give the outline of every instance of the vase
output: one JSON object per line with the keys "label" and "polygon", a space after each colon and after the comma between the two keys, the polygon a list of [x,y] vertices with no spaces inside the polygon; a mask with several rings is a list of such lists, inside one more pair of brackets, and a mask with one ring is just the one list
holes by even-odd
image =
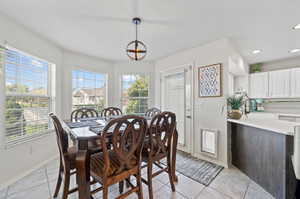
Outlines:
{"label": "vase", "polygon": [[242,116],[242,114],[240,110],[232,110],[228,115],[230,119],[234,119],[239,120]]}

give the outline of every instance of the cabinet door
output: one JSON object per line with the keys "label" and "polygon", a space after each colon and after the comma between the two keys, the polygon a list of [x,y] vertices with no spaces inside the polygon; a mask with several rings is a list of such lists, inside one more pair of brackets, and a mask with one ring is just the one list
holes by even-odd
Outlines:
{"label": "cabinet door", "polygon": [[300,97],[300,68],[294,68],[292,69],[291,70],[291,97]]}
{"label": "cabinet door", "polygon": [[280,71],[275,71],[269,72],[269,97],[274,98],[286,98],[290,97],[290,85],[291,81],[290,78],[291,70],[278,70]]}
{"label": "cabinet door", "polygon": [[252,74],[250,76],[250,97],[253,98],[267,98],[268,96],[268,73],[266,72],[262,73],[260,73]]}

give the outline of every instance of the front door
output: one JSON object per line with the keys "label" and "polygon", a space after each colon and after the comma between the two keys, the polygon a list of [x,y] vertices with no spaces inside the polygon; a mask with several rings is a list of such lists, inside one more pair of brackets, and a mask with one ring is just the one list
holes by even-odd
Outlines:
{"label": "front door", "polygon": [[192,71],[192,67],[188,65],[184,66],[171,70],[165,71],[161,73],[161,94],[162,110],[174,112],[176,115],[178,135],[178,149],[182,150],[186,152],[191,153],[192,145],[191,147],[192,117]]}

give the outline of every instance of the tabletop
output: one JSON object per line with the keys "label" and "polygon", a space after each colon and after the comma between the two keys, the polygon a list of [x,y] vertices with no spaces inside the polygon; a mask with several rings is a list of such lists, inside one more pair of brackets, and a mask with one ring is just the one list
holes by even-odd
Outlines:
{"label": "tabletop", "polygon": [[[71,137],[76,139],[77,140],[92,140],[99,137],[106,124],[112,119],[116,117],[110,117],[109,119],[98,117],[96,118],[85,118],[81,119],[77,122],[72,122],[68,120],[65,120],[63,126],[70,134]],[[147,120],[148,124],[149,124],[152,118],[148,117],[143,117]]]}

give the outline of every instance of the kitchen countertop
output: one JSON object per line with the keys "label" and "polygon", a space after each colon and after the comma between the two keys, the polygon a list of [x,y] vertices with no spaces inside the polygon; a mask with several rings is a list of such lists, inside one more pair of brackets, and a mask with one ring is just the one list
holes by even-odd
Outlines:
{"label": "kitchen countertop", "polygon": [[280,120],[273,114],[263,113],[259,113],[261,114],[251,114],[250,113],[248,117],[243,116],[240,120],[231,119],[227,119],[228,122],[236,123],[244,125],[262,129],[286,135],[292,135],[293,137],[295,130],[295,126],[300,126],[300,123],[281,120]]}

